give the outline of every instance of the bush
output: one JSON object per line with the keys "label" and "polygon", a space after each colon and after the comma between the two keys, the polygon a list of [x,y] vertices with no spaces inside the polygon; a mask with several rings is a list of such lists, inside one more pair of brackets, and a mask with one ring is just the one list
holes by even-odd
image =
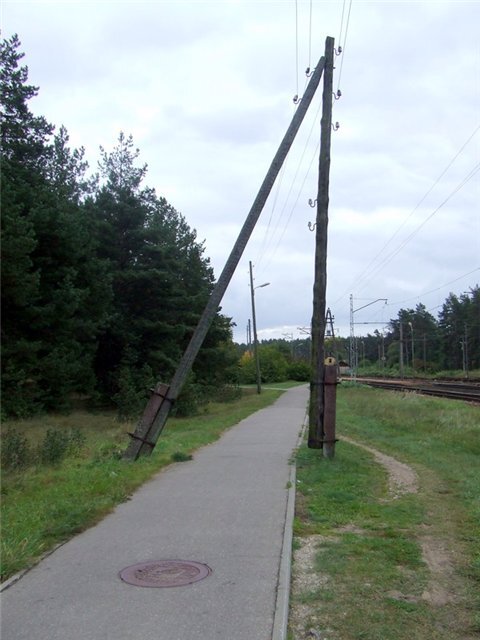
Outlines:
{"label": "bush", "polygon": [[129,421],[139,416],[144,408],[148,398],[148,389],[154,385],[154,379],[151,369],[146,365],[140,370],[136,370],[133,365],[131,366],[127,364],[121,367],[118,372],[117,382],[118,390],[113,399],[117,407],[119,421]]}
{"label": "bush", "polygon": [[241,390],[238,386],[232,385],[225,385],[215,386],[192,382],[188,382],[184,387],[181,393],[172,408],[172,415],[179,417],[186,417],[194,415],[198,415],[199,412],[204,409],[209,402],[216,402],[223,403],[232,402],[240,398],[242,394]]}
{"label": "bush", "polygon": [[39,448],[39,459],[42,464],[58,464],[65,457],[68,446],[68,435],[64,432],[57,429],[48,429]]}
{"label": "bush", "polygon": [[2,439],[1,460],[2,468],[6,470],[18,470],[39,463],[46,465],[54,465],[60,463],[66,456],[79,454],[86,444],[86,436],[78,429],[72,429],[68,431],[50,428],[46,432],[41,444],[34,450],[24,435],[12,429],[8,430]]}
{"label": "bush", "polygon": [[291,380],[300,381],[309,381],[311,376],[311,369],[310,365],[303,361],[296,361],[289,364],[287,371],[288,378]]}
{"label": "bush", "polygon": [[224,385],[216,388],[211,387],[211,400],[217,402],[224,403],[233,402],[239,399],[242,395],[242,391],[239,386],[235,385]]}
{"label": "bush", "polygon": [[40,446],[38,452],[38,457],[41,463],[47,465],[52,465],[59,464],[66,456],[78,454],[85,445],[86,439],[80,430],[76,429],[65,431],[57,429],[48,429]]}
{"label": "bush", "polygon": [[208,391],[208,387],[197,383],[187,382],[173,406],[171,412],[172,416],[183,417],[197,415],[199,412],[201,407],[203,407],[209,402]]}
{"label": "bush", "polygon": [[31,452],[29,444],[27,440],[23,435],[12,429],[9,429],[3,437],[1,452],[1,463],[3,468],[13,470],[24,468],[31,462]]}
{"label": "bush", "polygon": [[[274,347],[263,344],[259,346],[259,356],[261,376],[261,381],[265,383],[276,382],[282,382],[288,380],[287,369],[288,367],[286,358],[279,350]],[[252,384],[256,382],[256,366],[255,359],[252,353],[246,352],[240,360],[240,381],[244,384]]]}

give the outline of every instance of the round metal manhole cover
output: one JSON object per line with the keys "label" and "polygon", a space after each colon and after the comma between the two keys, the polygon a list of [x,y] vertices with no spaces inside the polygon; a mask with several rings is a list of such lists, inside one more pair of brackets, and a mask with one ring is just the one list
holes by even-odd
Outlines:
{"label": "round metal manhole cover", "polygon": [[211,574],[212,570],[205,564],[192,561],[174,560],[161,560],[133,565],[122,570],[119,575],[122,580],[127,583],[132,585],[144,587],[175,587],[188,585],[201,580],[207,577]]}

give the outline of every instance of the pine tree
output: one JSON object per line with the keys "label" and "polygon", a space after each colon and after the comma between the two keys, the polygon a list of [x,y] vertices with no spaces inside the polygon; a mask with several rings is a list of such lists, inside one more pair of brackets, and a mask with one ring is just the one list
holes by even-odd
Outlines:
{"label": "pine tree", "polygon": [[5,112],[2,133],[3,154],[2,161],[2,309],[2,382],[4,411],[16,415],[26,415],[38,409],[57,409],[67,405],[71,391],[88,390],[94,387],[93,364],[96,334],[104,316],[108,289],[102,281],[102,269],[96,257],[90,219],[82,200],[87,194],[84,177],[87,166],[83,159],[83,152],[68,149],[68,136],[64,127],[52,140],[53,128],[43,117],[34,116],[29,110],[28,101],[37,95],[38,89],[27,84],[28,68],[20,66],[19,39],[15,36],[2,42],[1,54],[2,67],[0,89]]}
{"label": "pine tree", "polygon": [[37,366],[41,344],[36,338],[32,326],[34,315],[31,311],[38,301],[40,277],[32,256],[38,245],[34,225],[29,213],[36,199],[37,192],[43,188],[45,182],[42,172],[46,143],[54,128],[42,118],[33,116],[28,107],[28,101],[37,94],[38,88],[27,84],[28,68],[19,64],[23,56],[18,50],[21,43],[15,34],[10,40],[3,40],[0,47],[0,97],[3,111],[1,136],[2,144],[1,178],[2,190],[2,371],[3,411],[24,415],[41,405],[42,392],[38,384]]}
{"label": "pine tree", "polygon": [[[96,363],[97,376],[104,392],[121,402],[120,387],[124,395],[138,400],[137,405],[131,407],[133,413],[139,409],[142,399],[141,388],[146,389],[153,379],[169,380],[193,332],[213,286],[214,276],[202,244],[197,242],[195,231],[190,229],[184,218],[163,198],[157,196],[154,190],[142,186],[147,169],[145,165],[137,166],[139,151],[135,149],[132,138],[120,133],[116,148],[109,154],[102,149],[100,172],[102,183],[95,200],[95,206],[99,220],[100,238],[99,251],[101,257],[109,262],[114,298],[110,323],[100,340]],[[206,348],[216,349],[221,341],[231,338],[229,321],[219,316],[206,341]],[[201,356],[195,368],[198,379],[207,378],[213,367],[204,366]],[[128,384],[134,388],[127,392]]]}
{"label": "pine tree", "polygon": [[442,347],[443,367],[448,370],[474,369],[480,367],[480,287],[477,285],[468,292],[463,293],[458,296],[451,292],[446,300],[439,315],[439,322],[442,339]]}

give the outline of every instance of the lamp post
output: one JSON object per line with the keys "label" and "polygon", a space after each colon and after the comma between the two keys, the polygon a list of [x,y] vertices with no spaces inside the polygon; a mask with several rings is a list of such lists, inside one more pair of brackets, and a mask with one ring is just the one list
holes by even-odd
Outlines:
{"label": "lamp post", "polygon": [[353,308],[353,293],[350,296],[350,362],[351,376],[353,380],[356,380],[356,373],[358,366],[358,353],[357,342],[355,338],[354,329],[355,322],[354,321],[354,314],[359,311],[380,301],[383,301],[386,305],[388,300],[383,298],[374,300],[356,309]]}
{"label": "lamp post", "polygon": [[261,392],[261,377],[259,357],[258,349],[257,330],[256,325],[255,302],[254,290],[257,288],[262,288],[267,286],[271,283],[264,283],[255,287],[253,285],[253,274],[252,263],[250,260],[249,262],[251,295],[252,315],[253,332],[254,352],[256,370],[257,392],[259,395]]}
{"label": "lamp post", "polygon": [[461,347],[462,351],[462,366],[465,379],[469,377],[468,368],[468,340],[467,325],[465,322],[464,327],[464,335],[460,342]]}
{"label": "lamp post", "polygon": [[412,360],[411,365],[412,363],[412,370],[413,378],[415,373],[414,356],[414,333],[413,326],[412,322],[408,322],[409,325],[411,330],[411,344]]}

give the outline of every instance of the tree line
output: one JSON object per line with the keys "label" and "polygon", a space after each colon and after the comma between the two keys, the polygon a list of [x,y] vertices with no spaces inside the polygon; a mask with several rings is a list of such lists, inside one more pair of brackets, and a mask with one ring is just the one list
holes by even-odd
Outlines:
{"label": "tree line", "polygon": [[[68,132],[62,125],[58,130],[43,117],[33,114],[28,103],[38,94],[38,88],[28,84],[28,68],[20,64],[24,55],[17,35],[1,42],[0,95],[3,109],[1,178],[2,190],[2,406],[5,415],[21,417],[43,410],[66,410],[73,396],[84,395],[96,401],[114,403],[122,416],[129,416],[141,407],[147,390],[158,379],[169,381],[214,285],[214,275],[203,246],[183,216],[161,196],[144,184],[148,166],[141,164],[132,137],[121,133],[112,152],[101,148],[97,174],[89,175],[84,149],[70,148]],[[231,320],[218,312],[190,377],[190,394],[195,385],[218,386],[236,357],[231,336]]]}
{"label": "tree line", "polygon": [[[144,184],[148,166],[141,164],[132,137],[121,132],[111,153],[101,147],[97,173],[90,175],[83,148],[70,148],[68,132],[62,125],[58,130],[42,116],[34,115],[28,104],[38,93],[38,88],[28,84],[28,68],[22,65],[21,43],[16,35],[1,42],[0,94],[2,106],[1,159],[2,215],[2,408],[4,415],[22,417],[41,411],[65,410],[77,396],[115,405],[121,417],[130,417],[141,409],[149,387],[159,380],[170,380],[214,285],[214,275],[203,246],[183,216],[153,189]],[[356,340],[357,365],[378,365],[392,369],[399,368],[401,347],[404,365],[427,371],[480,369],[480,290],[478,285],[459,295],[450,294],[436,319],[420,304],[414,309],[402,309],[383,334],[378,331]],[[255,382],[255,367],[248,345],[233,345],[230,319],[219,311],[200,352],[177,410],[196,402],[210,390],[232,382]],[[309,378],[310,343],[308,339],[267,341],[260,350],[264,380]],[[326,351],[349,364],[351,358],[348,338],[326,338]]]}
{"label": "tree line", "polygon": [[[379,374],[383,372],[398,376],[402,365],[404,372],[432,374],[444,371],[461,372],[465,375],[474,370],[480,370],[480,286],[476,285],[458,295],[450,292],[436,319],[421,302],[413,309],[401,309],[396,318],[391,319],[384,331],[377,330],[364,336],[355,337],[352,350],[350,337],[325,337],[325,353],[336,358],[342,365]],[[309,380],[310,372],[298,364],[310,362],[311,338],[288,340],[281,339],[260,341],[260,356],[262,379],[267,382],[283,380],[286,371],[292,379]],[[238,348],[240,356],[239,376],[242,381],[255,382],[255,370],[251,345],[241,344]]]}

